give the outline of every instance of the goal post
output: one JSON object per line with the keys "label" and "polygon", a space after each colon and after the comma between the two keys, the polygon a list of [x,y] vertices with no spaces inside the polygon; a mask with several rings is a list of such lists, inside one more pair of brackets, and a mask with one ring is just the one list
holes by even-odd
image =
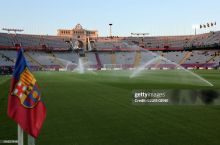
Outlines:
{"label": "goal post", "polygon": [[122,70],[123,68],[123,64],[103,64],[103,69],[106,70]]}

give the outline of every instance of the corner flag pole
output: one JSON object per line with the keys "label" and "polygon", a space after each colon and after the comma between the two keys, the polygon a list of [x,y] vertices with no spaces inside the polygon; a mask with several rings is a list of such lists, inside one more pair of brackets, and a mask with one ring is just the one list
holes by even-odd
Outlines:
{"label": "corner flag pole", "polygon": [[24,145],[23,142],[23,130],[20,126],[19,124],[18,127],[18,145]]}
{"label": "corner flag pole", "polygon": [[35,145],[35,140],[32,136],[28,134],[28,145]]}
{"label": "corner flag pole", "polygon": [[[24,136],[24,131],[23,130],[20,126],[19,124],[18,126],[18,145],[24,145],[24,141],[23,141],[24,139],[23,134]],[[35,140],[32,136],[28,134],[28,145],[35,145]]]}

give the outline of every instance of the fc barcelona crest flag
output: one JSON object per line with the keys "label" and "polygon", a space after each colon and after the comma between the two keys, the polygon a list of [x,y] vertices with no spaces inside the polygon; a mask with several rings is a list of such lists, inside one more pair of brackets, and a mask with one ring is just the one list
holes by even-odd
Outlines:
{"label": "fc barcelona crest flag", "polygon": [[32,73],[26,61],[24,54],[23,49],[19,49],[18,52],[17,58],[14,71],[11,82],[11,86],[9,95],[8,100],[8,116],[18,123],[25,132],[36,138],[38,137],[41,128],[46,117],[46,108],[43,102],[42,101],[42,96],[38,85],[36,79]]}

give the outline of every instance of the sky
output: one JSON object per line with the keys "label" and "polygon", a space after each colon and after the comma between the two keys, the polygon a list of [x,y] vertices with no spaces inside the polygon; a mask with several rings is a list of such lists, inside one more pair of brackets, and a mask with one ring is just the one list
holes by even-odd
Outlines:
{"label": "sky", "polygon": [[[0,29],[5,28],[10,28],[25,29],[22,33],[31,34],[40,34],[57,35],[57,29],[61,28],[72,29],[75,25],[79,23],[86,29],[99,31],[99,36],[109,36],[109,23],[113,24],[112,29],[113,36],[130,36],[131,33],[148,33],[152,36],[165,35],[184,35],[193,34],[194,32],[191,25],[195,25],[216,21],[218,26],[209,29],[197,30],[197,33],[202,33],[220,30],[220,0],[1,0],[0,19]],[[4,32],[1,29],[0,32]]]}

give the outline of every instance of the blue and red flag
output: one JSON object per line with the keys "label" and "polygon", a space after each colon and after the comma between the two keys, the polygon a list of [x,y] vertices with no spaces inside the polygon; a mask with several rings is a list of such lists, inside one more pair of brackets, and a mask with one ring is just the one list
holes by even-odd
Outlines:
{"label": "blue and red flag", "polygon": [[41,92],[40,92],[38,84],[27,63],[24,54],[23,49],[19,49],[18,52],[17,58],[14,71],[11,82],[11,86],[9,95],[8,100],[8,116],[18,123],[25,132],[36,138],[37,138],[42,127],[44,121],[46,117],[46,108],[44,104],[41,99]]}

